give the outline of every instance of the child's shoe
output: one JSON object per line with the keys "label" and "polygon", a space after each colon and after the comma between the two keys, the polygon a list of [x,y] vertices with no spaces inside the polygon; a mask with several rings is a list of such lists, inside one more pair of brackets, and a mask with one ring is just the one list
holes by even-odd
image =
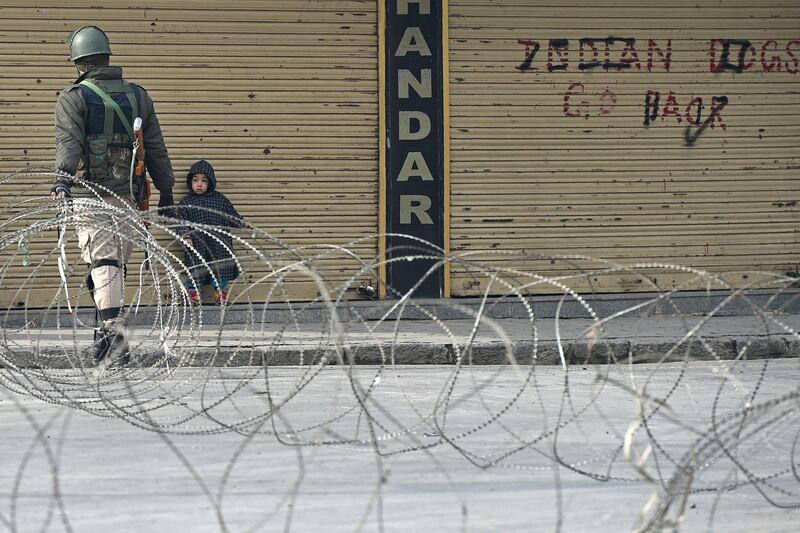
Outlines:
{"label": "child's shoe", "polygon": [[200,305],[201,303],[200,297],[197,291],[195,290],[190,290],[189,293],[189,298],[191,303],[196,305]]}
{"label": "child's shoe", "polygon": [[223,290],[223,291],[219,290],[215,291],[215,300],[217,304],[221,306],[227,304],[229,294],[227,290]]}

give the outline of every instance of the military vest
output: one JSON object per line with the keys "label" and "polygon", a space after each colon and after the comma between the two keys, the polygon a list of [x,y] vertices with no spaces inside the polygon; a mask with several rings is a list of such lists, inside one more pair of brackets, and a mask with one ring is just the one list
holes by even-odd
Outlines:
{"label": "military vest", "polygon": [[[131,126],[139,110],[137,90],[135,86],[123,80],[85,80],[79,84],[82,95],[87,105],[87,118],[85,126],[85,154],[77,175],[87,181],[101,185],[118,193],[130,188],[130,173],[133,148],[133,134]],[[134,196],[138,195],[140,184],[134,183]]]}

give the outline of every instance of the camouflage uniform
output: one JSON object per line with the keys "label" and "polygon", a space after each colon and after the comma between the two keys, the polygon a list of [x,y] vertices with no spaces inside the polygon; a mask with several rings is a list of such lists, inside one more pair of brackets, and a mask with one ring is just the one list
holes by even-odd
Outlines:
{"label": "camouflage uniform", "polygon": [[[123,81],[121,67],[94,67],[79,77],[73,84],[61,92],[55,109],[56,149],[56,169],[96,184],[101,187],[80,187],[78,183],[72,188],[73,204],[77,216],[78,236],[82,258],[90,267],[89,283],[94,285],[94,299],[103,321],[118,317],[124,298],[123,266],[130,256],[132,230],[106,209],[97,209],[97,203],[88,199],[100,197],[111,205],[122,208],[133,206],[129,177],[132,148],[132,141],[119,118],[103,104],[102,99],[81,82],[86,79],[101,89],[108,90],[123,110],[132,125],[134,116],[141,117],[146,151],[145,164],[155,186],[161,193],[163,200],[167,195],[171,199],[174,176],[152,100],[143,88]],[[118,200],[102,188],[112,191],[122,199]],[[104,136],[103,129],[110,119],[112,136],[107,125]]]}

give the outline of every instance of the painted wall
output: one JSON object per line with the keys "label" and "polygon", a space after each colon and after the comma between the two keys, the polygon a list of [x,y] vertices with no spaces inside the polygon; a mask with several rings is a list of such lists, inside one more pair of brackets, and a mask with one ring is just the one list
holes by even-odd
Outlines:
{"label": "painted wall", "polygon": [[[691,271],[679,272],[658,267],[661,262],[720,272],[760,270],[780,274],[797,271],[800,260],[800,183],[797,178],[800,135],[800,36],[797,23],[800,7],[793,2],[693,1],[635,3],[578,1],[562,6],[541,2],[455,0],[449,3],[450,29],[452,248],[488,265],[556,276],[592,272],[578,281],[586,290],[625,292],[677,286],[704,288]],[[489,278],[454,264],[453,295],[481,294]],[[641,263],[640,275],[605,275],[602,261],[564,255],[588,256],[626,264]],[[728,274],[725,279],[738,286],[754,282],[750,273]],[[547,293],[547,285],[532,288]]]}

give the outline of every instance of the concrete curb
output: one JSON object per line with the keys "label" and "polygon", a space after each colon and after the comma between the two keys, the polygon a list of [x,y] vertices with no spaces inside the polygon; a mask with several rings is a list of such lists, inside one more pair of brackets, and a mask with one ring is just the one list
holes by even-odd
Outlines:
{"label": "concrete curb", "polygon": [[[561,347],[566,364],[646,363],[743,359],[750,360],[756,359],[800,357],[800,341],[792,336],[776,336],[766,337],[711,338],[702,343],[695,338],[677,345],[681,339],[631,340],[623,339],[591,344],[584,341],[565,341]],[[560,365],[561,359],[558,343],[551,341],[539,342],[537,347],[532,341],[514,341],[508,346],[499,342],[475,343],[466,351],[463,346],[439,343],[364,344],[345,347],[341,355],[344,364],[367,365],[393,364],[402,365],[456,365],[460,354],[461,365],[508,365],[513,359],[517,364],[529,365],[533,362],[542,365]],[[285,346],[239,349],[223,346],[199,346],[184,359],[173,357],[169,360],[169,367],[235,367],[262,366],[264,359],[268,366],[317,365],[323,362],[329,365],[339,365],[339,357],[334,348],[317,347],[305,350]],[[7,368],[34,369],[70,369],[82,366],[88,368],[93,367],[87,353],[69,354],[53,349],[48,349],[35,359],[29,352],[6,354]],[[130,367],[167,367],[163,354],[153,352],[134,354],[135,361]]]}

